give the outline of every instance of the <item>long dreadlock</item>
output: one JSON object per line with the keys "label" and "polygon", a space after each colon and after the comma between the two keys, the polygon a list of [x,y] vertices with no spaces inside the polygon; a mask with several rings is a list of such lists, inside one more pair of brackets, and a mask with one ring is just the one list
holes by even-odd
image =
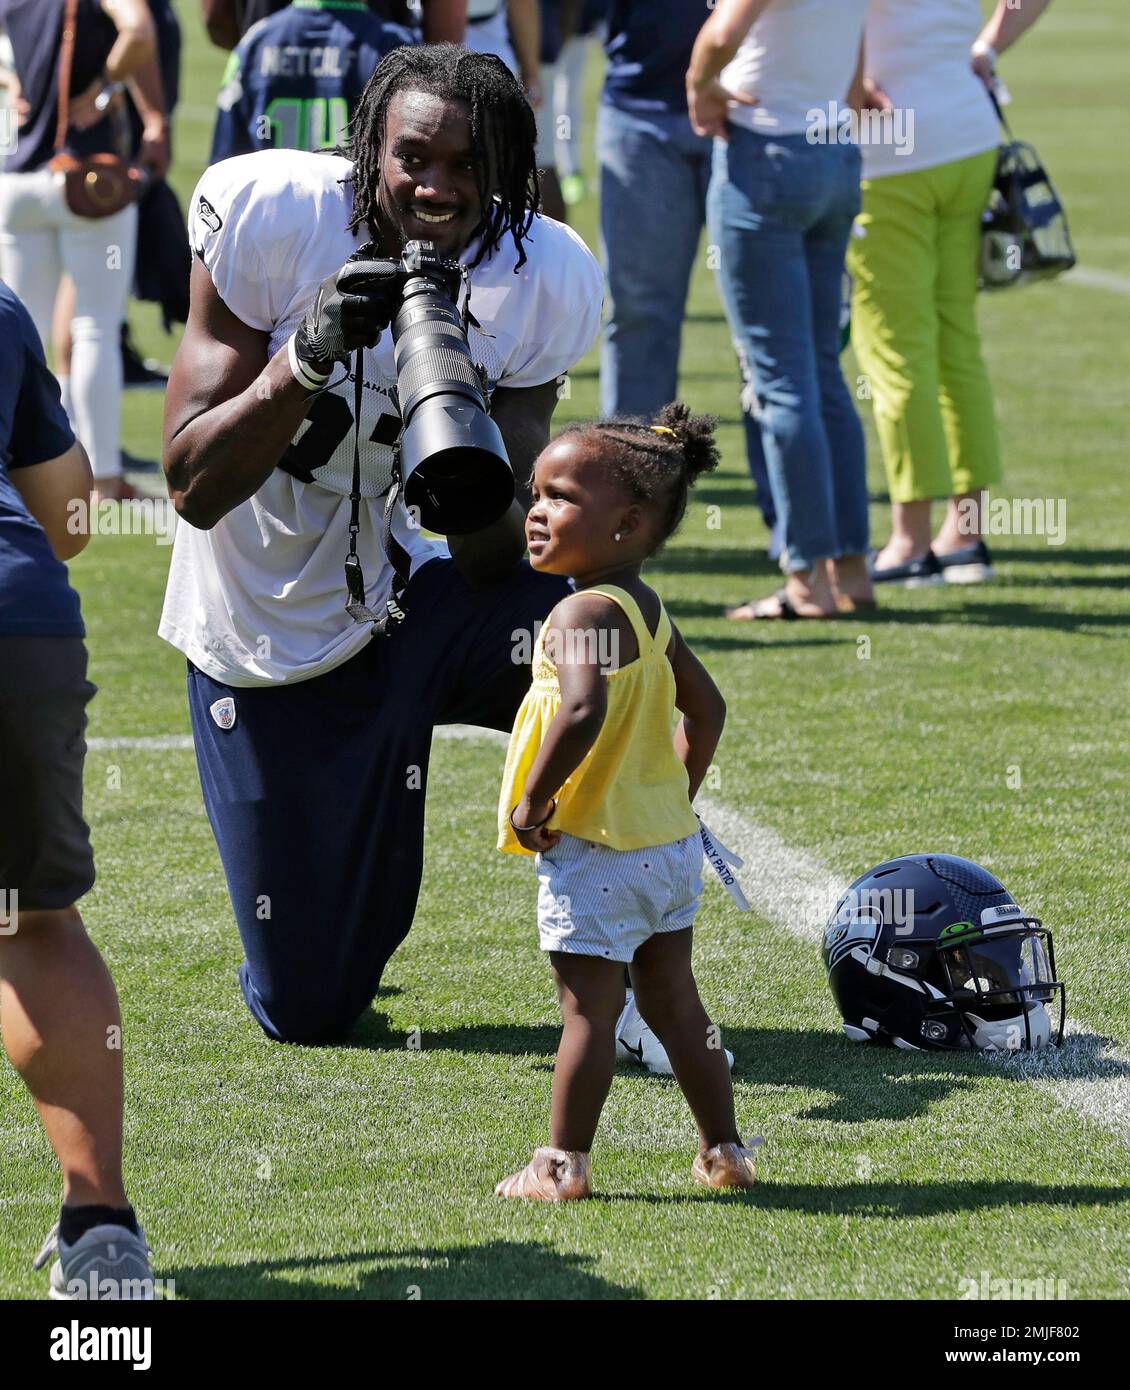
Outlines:
{"label": "long dreadlock", "polygon": [[523,244],[541,201],[535,153],[536,121],[519,82],[499,58],[449,43],[398,48],[387,55],[374,70],[355,110],[347,146],[338,152],[353,160],[354,210],[348,229],[353,232],[364,223],[374,241],[380,236],[374,220],[380,186],[380,160],[385,138],[388,107],[395,92],[416,91],[466,103],[470,108],[472,148],[479,199],[485,215],[479,229],[482,239],[474,266],[495,250],[509,231],[518,253],[516,270],[526,262]]}

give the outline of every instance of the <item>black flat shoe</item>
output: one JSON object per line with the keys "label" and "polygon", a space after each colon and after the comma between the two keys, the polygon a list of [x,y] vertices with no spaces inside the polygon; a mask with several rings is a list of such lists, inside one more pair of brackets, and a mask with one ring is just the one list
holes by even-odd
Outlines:
{"label": "black flat shoe", "polygon": [[873,583],[895,583],[907,588],[928,586],[944,582],[941,565],[931,549],[925,553],[899,565],[876,567],[875,560],[878,552],[872,552],[869,562],[869,572]]}
{"label": "black flat shoe", "polygon": [[994,570],[989,549],[983,539],[958,550],[936,556],[944,581],[948,583],[961,584],[981,583],[994,577]]}

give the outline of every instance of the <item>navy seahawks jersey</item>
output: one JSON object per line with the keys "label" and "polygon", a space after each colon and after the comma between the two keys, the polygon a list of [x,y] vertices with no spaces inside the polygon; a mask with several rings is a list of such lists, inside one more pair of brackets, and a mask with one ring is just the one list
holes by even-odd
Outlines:
{"label": "navy seahawks jersey", "polygon": [[265,149],[284,148],[312,151],[335,148],[345,142],[349,118],[374,68],[390,50],[419,41],[413,31],[383,21],[358,0],[298,0],[252,27],[230,56],[218,102],[219,108],[210,162]]}
{"label": "navy seahawks jersey", "polygon": [[[246,0],[240,9],[237,5],[237,15],[241,34],[245,34],[258,21],[285,8],[291,0]],[[366,7],[386,20],[410,24],[408,5],[402,0],[364,0]]]}

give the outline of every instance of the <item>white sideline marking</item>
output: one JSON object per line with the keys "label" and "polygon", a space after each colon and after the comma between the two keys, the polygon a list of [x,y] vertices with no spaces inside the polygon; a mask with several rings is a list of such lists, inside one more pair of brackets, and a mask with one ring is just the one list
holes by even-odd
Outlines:
{"label": "white sideline marking", "polygon": [[[156,751],[190,750],[194,747],[191,733],[174,735],[127,736],[113,737],[94,737],[87,740],[88,750],[99,751],[122,749]],[[508,741],[508,735],[501,731],[461,725],[436,726],[432,733],[435,739],[460,741],[471,740],[492,741],[504,747]]]}
{"label": "white sideline marking", "polygon": [[[815,943],[847,882],[810,853],[790,846],[776,831],[710,798],[699,797],[697,806],[710,829],[746,862],[738,875],[749,901],[765,920],[798,938]],[[988,1064],[1007,1069],[1011,1075],[1027,1080],[1061,1104],[1070,1107],[1113,1133],[1120,1142],[1130,1146],[1130,1055],[1091,1034],[1079,1021],[1068,1021],[1069,1047],[988,1059]],[[188,750],[194,746],[190,734],[89,739],[90,749]],[[470,726],[436,726],[432,735],[437,740],[490,742],[501,748],[509,740],[504,732]]]}
{"label": "white sideline marking", "polygon": [[1130,278],[1117,273],[1087,266],[1082,266],[1067,272],[1064,277],[1065,282],[1087,287],[1130,296]]}
{"label": "white sideline marking", "polygon": [[494,743],[504,748],[508,745],[509,735],[502,731],[475,726],[457,725],[442,725],[433,727],[433,739],[455,741],[481,741]]}
{"label": "white sideline marking", "polygon": [[1125,1052],[1093,1035],[1086,1035],[1085,1026],[1069,1019],[1065,1032],[1071,1042],[1062,1049],[1051,1049],[1046,1053],[1022,1054],[1003,1063],[1031,1080],[1034,1085],[1050,1094],[1060,1103],[1075,1109],[1114,1134],[1125,1145],[1130,1146],[1130,1059]]}
{"label": "white sideline marking", "polygon": [[751,904],[766,920],[798,937],[814,941],[819,940],[832,910],[849,881],[833,873],[814,856],[788,845],[775,830],[759,824],[713,800],[700,796],[695,804],[707,826],[745,861],[745,868],[736,873]]}
{"label": "white sideline marking", "polygon": [[191,734],[177,735],[102,737],[95,737],[87,740],[88,749],[96,751],[119,749],[135,749],[159,751],[193,749],[193,740]]}

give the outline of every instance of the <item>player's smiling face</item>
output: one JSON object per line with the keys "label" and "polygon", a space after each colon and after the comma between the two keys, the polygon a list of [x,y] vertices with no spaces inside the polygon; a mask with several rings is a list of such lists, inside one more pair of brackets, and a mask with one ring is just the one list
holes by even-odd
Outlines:
{"label": "player's smiling face", "polygon": [[483,217],[471,136],[470,109],[466,102],[445,99],[430,93],[407,90],[395,93],[389,102],[381,161],[381,193],[378,218],[387,239],[397,242],[394,254],[409,240],[431,240],[441,255],[457,257],[471,239]]}

